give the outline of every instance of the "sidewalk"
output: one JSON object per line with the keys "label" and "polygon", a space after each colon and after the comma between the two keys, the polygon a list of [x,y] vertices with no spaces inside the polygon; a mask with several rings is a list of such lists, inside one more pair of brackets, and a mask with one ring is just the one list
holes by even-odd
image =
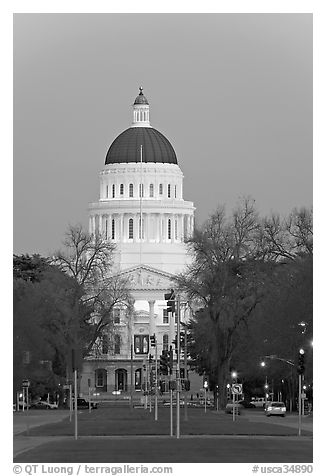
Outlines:
{"label": "sidewalk", "polygon": [[35,436],[31,437],[30,434],[31,429],[34,428],[51,423],[57,423],[69,417],[69,411],[65,410],[47,410],[41,411],[35,410],[37,411],[19,412],[14,412],[13,417],[13,455],[14,457],[23,452],[37,447],[38,446],[51,441],[58,441],[64,438],[63,436],[53,437]]}
{"label": "sidewalk", "polygon": [[28,433],[30,429],[36,427],[44,425],[49,423],[53,423],[61,421],[70,416],[68,410],[30,410],[23,412],[13,412],[13,434],[16,435],[24,432]]}

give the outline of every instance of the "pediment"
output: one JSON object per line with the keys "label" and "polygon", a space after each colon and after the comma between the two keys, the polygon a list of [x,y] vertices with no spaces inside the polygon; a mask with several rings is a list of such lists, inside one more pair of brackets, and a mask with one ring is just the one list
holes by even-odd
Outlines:
{"label": "pediment", "polygon": [[175,276],[171,274],[148,266],[141,265],[136,267],[127,269],[120,273],[120,276],[127,278],[130,285],[130,290],[151,290],[164,291],[169,289],[174,286],[175,286],[174,282]]}

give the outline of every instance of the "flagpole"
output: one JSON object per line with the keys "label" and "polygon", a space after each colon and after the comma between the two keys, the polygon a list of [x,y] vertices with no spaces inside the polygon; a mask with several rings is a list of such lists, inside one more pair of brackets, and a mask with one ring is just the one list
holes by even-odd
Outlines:
{"label": "flagpole", "polygon": [[143,161],[142,160],[142,151],[143,147],[144,146],[140,145],[140,174],[141,178],[140,189],[140,234],[140,264],[142,264],[142,250],[143,230],[143,225],[142,208],[143,188],[143,184],[142,165]]}

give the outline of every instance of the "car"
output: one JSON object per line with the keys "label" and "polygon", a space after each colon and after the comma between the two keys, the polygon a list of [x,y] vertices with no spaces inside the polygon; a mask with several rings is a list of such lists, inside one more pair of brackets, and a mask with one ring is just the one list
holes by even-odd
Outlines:
{"label": "car", "polygon": [[286,407],[284,403],[283,402],[279,402],[273,401],[271,402],[267,402],[266,409],[265,407],[265,412],[266,416],[271,417],[269,416],[276,415],[284,417],[285,417],[286,413]]}
{"label": "car", "polygon": [[[77,398],[77,409],[89,409],[89,403],[86,399],[82,398]],[[91,409],[97,409],[98,405],[96,402],[91,402]],[[74,409],[74,398],[72,403],[73,407]]]}
{"label": "car", "polygon": [[56,403],[52,403],[45,401],[40,400],[31,404],[31,409],[58,409],[58,404]]}
{"label": "car", "polygon": [[265,404],[265,398],[263,397],[256,397],[251,399],[251,403],[256,407],[263,408]]}
{"label": "car", "polygon": [[256,406],[251,402],[247,400],[239,400],[238,403],[239,404],[245,408],[256,408]]}
{"label": "car", "polygon": [[243,410],[243,406],[238,402],[236,402],[228,401],[225,408],[225,413],[233,414],[233,406],[235,414],[240,415],[242,410]]}

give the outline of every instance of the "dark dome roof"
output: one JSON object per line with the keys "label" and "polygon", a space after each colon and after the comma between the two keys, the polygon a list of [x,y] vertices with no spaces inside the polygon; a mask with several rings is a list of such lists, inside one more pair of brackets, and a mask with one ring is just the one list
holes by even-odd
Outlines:
{"label": "dark dome roof", "polygon": [[134,105],[141,104],[149,105],[147,104],[149,104],[145,96],[143,95],[142,88],[140,88],[140,90],[139,94],[136,98],[134,102]]}
{"label": "dark dome roof", "polygon": [[142,162],[167,163],[177,164],[177,158],[174,149],[166,137],[154,128],[148,127],[130,127],[118,136],[111,145],[107,153],[105,164],[118,163],[140,162],[140,145],[143,146]]}

